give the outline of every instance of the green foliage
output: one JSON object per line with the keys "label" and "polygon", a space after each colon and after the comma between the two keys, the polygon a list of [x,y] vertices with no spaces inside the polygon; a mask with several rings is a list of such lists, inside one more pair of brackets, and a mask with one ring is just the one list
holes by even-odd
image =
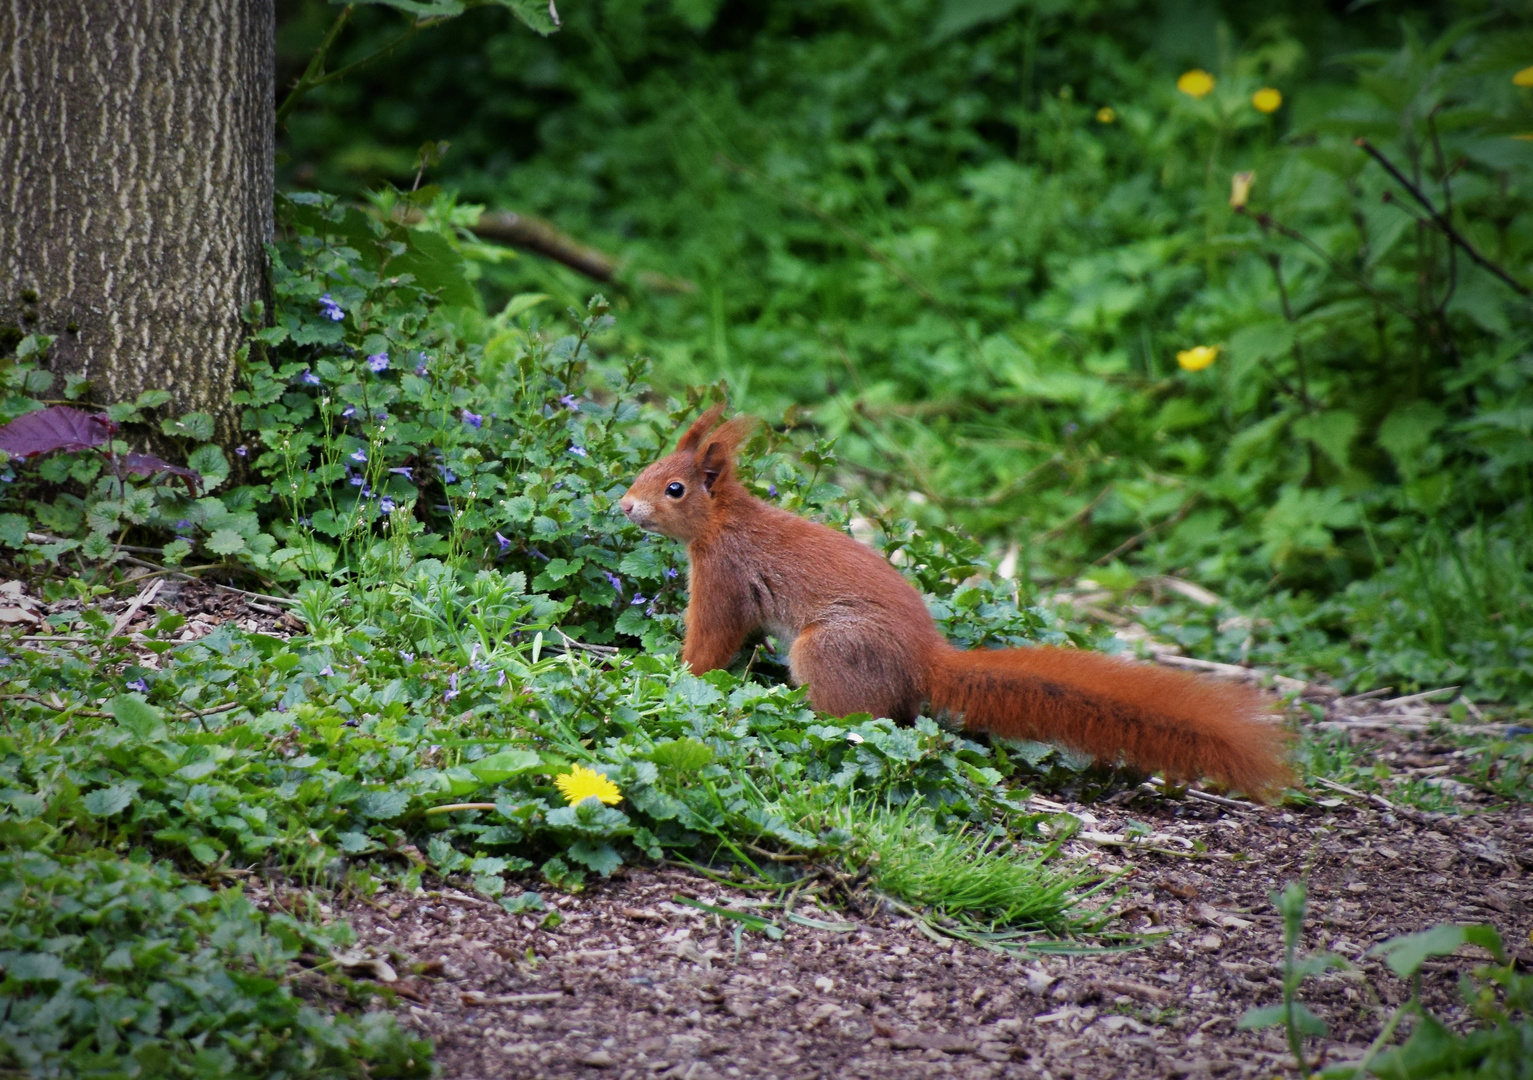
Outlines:
{"label": "green foliage", "polygon": [[[1504,951],[1499,934],[1489,925],[1440,925],[1421,932],[1389,939],[1369,949],[1369,955],[1382,956],[1395,974],[1412,982],[1411,997],[1393,1012],[1361,1059],[1328,1067],[1313,1075],[1330,1080],[1360,1080],[1369,1075],[1399,1080],[1423,1080],[1440,1077],[1524,1080],[1533,1074],[1533,977],[1519,973]],[[1306,888],[1295,881],[1271,896],[1284,918],[1285,956],[1282,1004],[1249,1009],[1237,1024],[1242,1030],[1284,1026],[1300,1075],[1311,1075],[1311,1066],[1304,1054],[1305,1037],[1326,1035],[1327,1026],[1296,997],[1305,979],[1333,968],[1348,968],[1344,960],[1329,953],[1303,955],[1298,952],[1306,911]],[[1490,953],[1495,964],[1479,966],[1460,988],[1480,1025],[1467,1033],[1454,1032],[1425,1010],[1420,1000],[1420,970],[1427,958],[1452,955],[1463,945],[1479,946]],[[1409,1037],[1400,1045],[1391,1045],[1396,1031],[1407,1016],[1415,1021]]]}
{"label": "green foliage", "polygon": [[[1468,680],[1482,699],[1527,698],[1527,564],[1515,550],[1529,506],[1529,301],[1500,275],[1529,280],[1529,236],[1529,94],[1510,80],[1526,59],[1527,16],[1495,4],[1456,24],[1445,8],[1349,10],[1344,19],[1314,4],[1173,6],[1125,0],[1083,5],[917,3],[728,8],[607,1],[568,11],[570,31],[542,41],[487,15],[467,17],[432,41],[319,94],[289,127],[290,175],[315,175],[335,187],[409,175],[407,145],[449,138],[454,148],[436,174],[475,201],[540,214],[641,266],[695,282],[695,293],[628,293],[622,344],[652,350],[662,386],[723,378],[735,397],[770,415],[793,403],[837,444],[841,475],[924,525],[953,521],[996,544],[1020,542],[1030,574],[1067,574],[1128,544],[1129,559],[1215,587],[1245,609],[1275,592],[1252,648],[1354,677],[1418,685]],[[521,291],[576,297],[572,276],[521,258],[486,267],[482,283],[494,302]],[[1177,74],[1196,65],[1215,74],[1213,92],[1197,99],[1176,90]],[[1487,541],[1489,555],[1463,545],[1463,567],[1439,565],[1466,529]],[[1196,345],[1220,347],[1210,367],[1184,371],[1176,356]],[[1259,86],[1281,89],[1286,101],[1269,116],[1251,102]],[[1232,208],[1231,176],[1251,172],[1255,181]],[[303,40],[306,14],[290,24],[289,48]],[[1354,141],[1364,136],[1408,184]]]}
{"label": "green foliage", "polygon": [[1334,968],[1344,968],[1348,966],[1342,958],[1330,953],[1300,954],[1299,950],[1307,904],[1307,891],[1302,882],[1291,882],[1281,892],[1273,891],[1271,898],[1283,917],[1285,949],[1282,1004],[1250,1009],[1239,1020],[1237,1026],[1242,1029],[1259,1029],[1281,1025],[1285,1030],[1289,1047],[1302,1076],[1311,1070],[1304,1053],[1305,1037],[1325,1036],[1328,1027],[1298,997],[1298,991],[1305,980]]}
{"label": "green foliage", "polygon": [[[642,535],[612,510],[629,477],[664,448],[697,400],[644,406],[643,361],[618,363],[591,344],[612,322],[603,299],[572,315],[574,333],[539,319],[537,297],[492,320],[474,306],[463,259],[452,230],[404,229],[321,196],[286,201],[273,272],[275,307],[244,359],[245,476],[213,506],[204,497],[198,545],[226,556],[219,571],[252,575],[281,591],[308,632],[284,639],[227,626],[182,642],[183,617],[167,613],[134,643],[90,602],[56,612],[38,641],[8,645],[0,660],[7,724],[0,746],[0,827],[20,856],[59,859],[58,852],[143,853],[156,867],[145,894],[258,868],[322,889],[373,890],[384,877],[412,889],[428,874],[458,878],[515,913],[543,910],[537,883],[572,890],[633,860],[678,857],[769,891],[792,886],[799,857],[889,867],[889,888],[915,903],[936,902],[1002,938],[1091,929],[1077,871],[1055,869],[1010,783],[1052,756],[1045,748],[984,746],[924,719],[906,729],[876,718],[817,718],[770,651],[699,679],[677,663],[680,553],[672,542]],[[959,640],[1005,644],[1064,637],[1038,613],[1018,606],[1011,585],[982,576],[980,547],[954,531],[883,518],[867,528],[929,594],[932,610]],[[941,845],[944,831],[990,830],[943,851],[976,870],[965,898],[935,899],[898,877],[899,839],[890,827],[870,846],[846,828],[846,808],[866,804],[920,815],[920,844]],[[787,507],[848,523],[856,511],[822,475],[836,464],[824,442],[798,452],[763,432],[744,463],[745,480]],[[325,1048],[350,1047],[376,1076],[424,1060],[385,1019],[320,1019],[311,1024]],[[280,980],[297,946],[280,934],[344,935],[344,928],[271,921],[227,892],[219,917],[245,935],[279,934],[260,977]],[[619,788],[621,802],[566,804],[554,781],[577,763],[600,771]],[[93,575],[39,582],[46,598],[89,601],[113,589],[108,566]],[[9,493],[24,543],[45,480],[21,473]],[[263,1006],[250,1022],[249,1047],[263,1048],[289,1015]],[[166,1003],[167,1027],[201,1024],[191,1002]],[[414,204],[428,217],[450,220],[452,202],[427,194]],[[164,539],[163,515],[140,523],[131,539]],[[15,925],[42,940],[37,915]],[[232,974],[237,956],[205,954]],[[122,550],[107,539],[102,562]]]}
{"label": "green foliage", "polygon": [[[407,1039],[384,1013],[356,1015],[322,1013],[293,992],[287,980],[287,964],[303,950],[343,946],[346,935],[279,914],[262,916],[236,888],[213,891],[186,881],[139,849],[127,860],[104,850],[64,856],[18,844],[38,819],[8,820],[7,852],[0,856],[0,894],[8,917],[0,927],[0,1006],[0,1066],[36,1076],[195,1078],[228,1077],[429,1077],[430,1044]],[[87,795],[85,810],[103,817],[127,806],[119,796],[93,806]],[[12,790],[11,805],[37,798]]]}

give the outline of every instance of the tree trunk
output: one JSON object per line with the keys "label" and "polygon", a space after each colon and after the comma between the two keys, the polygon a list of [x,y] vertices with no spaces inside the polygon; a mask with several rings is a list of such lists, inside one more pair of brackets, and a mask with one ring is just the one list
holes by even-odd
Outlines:
{"label": "tree trunk", "polygon": [[236,374],[234,356],[244,332],[240,311],[268,293],[264,245],[273,233],[274,0],[0,0],[0,328],[57,335],[48,363],[57,376],[79,373],[91,379],[91,400],[103,403],[131,400],[147,388],[170,390],[177,410],[213,413],[222,441],[238,433],[230,397]]}

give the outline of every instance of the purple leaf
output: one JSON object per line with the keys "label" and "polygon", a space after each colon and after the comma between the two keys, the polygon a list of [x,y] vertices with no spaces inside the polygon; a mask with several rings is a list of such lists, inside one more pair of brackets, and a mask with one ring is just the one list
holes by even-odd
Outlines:
{"label": "purple leaf", "polygon": [[135,475],[146,476],[159,472],[183,478],[187,485],[189,493],[194,496],[198,493],[201,477],[199,473],[188,468],[174,465],[152,454],[140,453],[127,453],[118,459],[124,471]]}
{"label": "purple leaf", "polygon": [[15,457],[26,458],[58,451],[77,451],[103,446],[108,442],[116,426],[104,413],[90,414],[70,406],[53,406],[18,417],[0,428],[0,449]]}

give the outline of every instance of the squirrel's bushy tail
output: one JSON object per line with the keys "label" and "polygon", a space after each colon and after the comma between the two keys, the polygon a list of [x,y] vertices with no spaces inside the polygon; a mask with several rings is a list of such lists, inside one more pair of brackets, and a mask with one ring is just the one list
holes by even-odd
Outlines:
{"label": "squirrel's bushy tail", "polygon": [[1185,781],[1202,775],[1259,797],[1274,793],[1291,776],[1283,760],[1286,737],[1262,695],[1252,688],[1086,651],[1043,647],[1027,649],[960,651],[946,648],[933,657],[928,695],[934,712],[944,711],[961,718],[965,728],[1007,737],[1056,743],[1112,763],[1119,758],[1144,771],[1164,771],[1169,779]]}

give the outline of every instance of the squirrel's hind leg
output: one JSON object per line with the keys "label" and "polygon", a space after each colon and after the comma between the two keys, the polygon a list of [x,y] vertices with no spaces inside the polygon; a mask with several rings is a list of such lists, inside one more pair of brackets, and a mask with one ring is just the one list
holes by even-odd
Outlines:
{"label": "squirrel's hind leg", "polygon": [[791,677],[796,685],[808,685],[811,704],[816,710],[839,716],[863,712],[909,724],[919,712],[925,697],[925,688],[917,683],[922,667],[880,635],[840,624],[814,623],[804,629],[791,645],[788,658]]}

